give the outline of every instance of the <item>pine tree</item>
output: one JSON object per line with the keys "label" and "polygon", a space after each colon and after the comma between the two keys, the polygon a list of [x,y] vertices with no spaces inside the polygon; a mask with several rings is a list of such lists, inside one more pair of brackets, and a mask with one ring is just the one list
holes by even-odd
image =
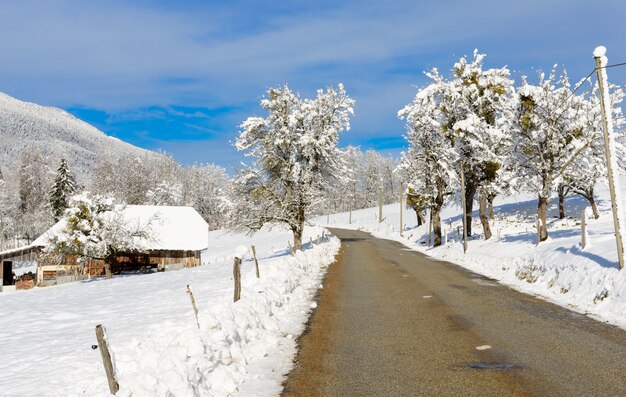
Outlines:
{"label": "pine tree", "polygon": [[53,185],[49,193],[49,205],[56,222],[60,219],[68,206],[69,198],[76,193],[76,184],[73,176],[69,170],[66,160],[62,158],[59,165]]}

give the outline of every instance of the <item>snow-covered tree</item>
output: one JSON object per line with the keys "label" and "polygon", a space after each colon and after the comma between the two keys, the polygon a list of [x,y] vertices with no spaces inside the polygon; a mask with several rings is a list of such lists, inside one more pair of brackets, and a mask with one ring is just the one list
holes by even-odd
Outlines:
{"label": "snow-covered tree", "polygon": [[74,255],[78,257],[103,259],[105,263],[106,278],[112,278],[111,268],[112,260],[121,252],[142,252],[145,248],[145,244],[151,237],[150,227],[154,219],[150,219],[146,223],[142,224],[125,219],[123,213],[123,206],[115,204],[113,199],[100,196],[94,196],[84,193],[71,198],[70,205],[65,214],[65,226],[60,232],[50,238],[49,245],[46,249],[48,253]]}
{"label": "snow-covered tree", "polygon": [[495,197],[499,173],[510,150],[510,122],[513,108],[514,90],[509,70],[505,67],[486,69],[483,66],[485,55],[475,50],[471,62],[463,57],[453,66],[453,80],[446,82],[436,69],[428,74],[438,86],[443,98],[440,104],[444,118],[442,123],[449,141],[458,153],[458,162],[456,169],[460,172],[462,166],[465,177],[465,199],[467,219],[467,232],[470,236],[474,197],[478,193],[481,223],[483,227],[485,239],[490,239],[491,233],[487,213],[487,204],[489,197]]}
{"label": "snow-covered tree", "polygon": [[414,198],[430,208],[434,235],[434,246],[442,245],[441,220],[441,211],[448,197],[452,195],[459,182],[455,168],[459,154],[450,143],[443,122],[445,116],[441,108],[442,95],[441,84],[436,82],[419,91],[413,101],[398,113],[399,118],[406,120],[407,130],[406,138],[409,144],[408,153],[403,153],[398,170],[403,180],[407,182],[407,189]]}
{"label": "snow-covered tree", "polygon": [[541,241],[548,238],[546,214],[549,199],[575,161],[593,142],[596,133],[585,129],[583,114],[584,102],[580,96],[573,95],[568,78],[565,72],[557,79],[555,67],[548,77],[540,73],[537,85],[531,85],[524,79],[518,91],[519,99],[513,143],[515,155],[510,159],[519,176],[517,182],[527,190],[538,195],[538,216],[540,220],[539,236]]}
{"label": "snow-covered tree", "polygon": [[73,176],[69,170],[66,160],[62,157],[51,189],[49,193],[49,205],[55,221],[58,221],[63,214],[68,205],[69,198],[75,194],[77,189],[75,181]]}
{"label": "snow-covered tree", "polygon": [[323,198],[322,193],[332,180],[344,178],[345,168],[337,145],[340,131],[349,129],[349,119],[352,114],[354,101],[347,95],[342,84],[336,89],[319,90],[315,99],[303,99],[287,87],[269,89],[267,98],[261,100],[261,107],[269,113],[267,117],[250,117],[241,125],[242,131],[234,146],[240,151],[247,151],[246,155],[255,158],[254,168],[247,167],[240,171],[233,184],[234,199],[233,214],[235,222],[252,230],[260,229],[265,223],[284,223],[293,231],[295,249],[301,249],[305,220],[316,203]]}
{"label": "snow-covered tree", "polygon": [[0,169],[0,242],[8,240],[9,236],[9,232],[14,219],[12,216],[13,210],[12,212],[13,207],[10,201],[8,188],[5,182],[3,174]]}
{"label": "snow-covered tree", "polygon": [[183,202],[194,207],[206,221],[209,225],[209,229],[217,229],[226,226],[228,214],[228,205],[226,197],[230,188],[230,179],[224,168],[213,164],[197,164],[184,169],[182,180],[182,184]]}
{"label": "snow-covered tree", "polygon": [[[572,166],[565,174],[561,185],[566,185],[571,192],[588,200],[595,218],[600,217],[594,195],[594,187],[599,181],[606,180],[607,174],[605,151],[601,121],[600,104],[596,85],[587,99],[583,102],[582,111],[585,131],[593,137],[588,149],[583,152],[577,157]],[[613,125],[618,129],[625,123],[620,104],[623,102],[624,92],[622,87],[611,85],[610,90]],[[619,158],[624,158],[625,150],[621,142],[615,141]],[[561,194],[559,194],[559,205],[561,214],[562,201]]]}
{"label": "snow-covered tree", "polygon": [[417,224],[418,227],[425,223],[425,217],[424,213],[427,208],[428,198],[417,193],[413,187],[409,187],[406,192],[406,205],[410,207],[414,210],[416,214]]}
{"label": "snow-covered tree", "polygon": [[19,186],[20,206],[23,213],[33,213],[45,205],[46,201],[46,194],[48,190],[49,179],[51,172],[41,154],[38,150],[32,150],[27,148],[22,152],[21,163],[19,173]]}
{"label": "snow-covered tree", "polygon": [[179,184],[171,184],[167,182],[163,181],[157,185],[155,189],[151,189],[146,193],[147,203],[151,205],[170,206],[176,206],[181,205],[182,201],[182,186]]}

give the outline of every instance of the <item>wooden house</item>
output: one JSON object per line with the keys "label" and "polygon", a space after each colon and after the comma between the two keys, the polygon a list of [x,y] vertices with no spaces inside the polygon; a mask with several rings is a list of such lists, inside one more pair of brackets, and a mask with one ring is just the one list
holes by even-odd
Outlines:
{"label": "wooden house", "polygon": [[[178,206],[151,206],[130,205],[122,207],[122,220],[131,227],[139,225],[148,230],[149,237],[139,242],[143,248],[139,251],[121,253],[114,258],[112,265],[112,271],[115,275],[125,271],[138,271],[154,269],[161,271],[199,266],[201,262],[201,252],[208,249],[208,225],[194,208]],[[11,258],[21,255],[37,261],[37,271],[36,284],[44,286],[90,277],[104,275],[104,263],[103,259],[87,258],[80,259],[70,255],[59,256],[44,253],[52,237],[62,232],[66,225],[65,220],[61,220],[30,245],[14,252],[0,253],[0,258],[8,258],[2,262],[7,271],[13,264]]]}

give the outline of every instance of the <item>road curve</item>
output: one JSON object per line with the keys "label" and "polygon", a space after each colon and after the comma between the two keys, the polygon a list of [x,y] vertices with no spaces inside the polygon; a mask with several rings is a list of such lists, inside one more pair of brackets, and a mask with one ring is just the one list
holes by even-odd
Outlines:
{"label": "road curve", "polygon": [[330,268],[319,296],[318,306],[299,342],[300,348],[293,371],[285,382],[283,396],[516,396],[626,396],[626,331],[595,321],[584,316],[516,291],[452,264],[434,260],[392,241],[377,239],[364,232],[331,229],[342,241],[342,250]]}

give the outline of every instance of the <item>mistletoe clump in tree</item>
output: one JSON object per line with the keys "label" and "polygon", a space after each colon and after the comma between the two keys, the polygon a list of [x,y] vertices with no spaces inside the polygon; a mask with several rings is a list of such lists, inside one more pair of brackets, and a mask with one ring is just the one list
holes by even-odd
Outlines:
{"label": "mistletoe clump in tree", "polygon": [[144,225],[125,218],[123,212],[124,207],[115,204],[113,199],[101,196],[91,196],[86,193],[72,197],[65,213],[66,219],[65,226],[57,233],[50,237],[47,252],[58,255],[72,255],[82,258],[89,258],[104,259],[106,278],[112,278],[111,266],[116,256],[122,252],[140,252],[145,250],[145,245],[151,238],[150,226],[155,219],[149,219]]}
{"label": "mistletoe clump in tree", "polygon": [[407,128],[406,138],[409,145],[408,153],[403,153],[400,164],[397,169],[407,183],[411,199],[420,205],[416,210],[419,220],[420,212],[425,207],[430,208],[434,235],[434,246],[442,245],[441,217],[440,213],[448,197],[454,194],[454,189],[459,183],[455,169],[455,164],[458,160],[458,154],[448,142],[442,123],[443,117],[441,103],[443,99],[440,83],[433,83],[419,92],[413,101],[398,113],[399,117],[406,120]]}
{"label": "mistletoe clump in tree", "polygon": [[486,69],[483,66],[485,54],[480,54],[475,49],[472,60],[461,58],[453,67],[453,79],[447,81],[435,70],[428,74],[439,87],[442,98],[440,105],[443,117],[442,124],[448,142],[454,147],[458,154],[456,168],[460,173],[462,167],[465,178],[465,199],[468,236],[472,233],[471,228],[474,197],[478,193],[481,224],[483,228],[485,239],[489,239],[491,235],[487,212],[487,202],[492,202],[501,184],[500,176],[504,163],[510,152],[510,122],[514,107],[514,89],[509,70],[505,67]]}
{"label": "mistletoe clump in tree", "polygon": [[52,187],[49,193],[49,205],[55,221],[59,220],[68,206],[69,198],[76,193],[76,184],[73,176],[69,170],[66,160],[62,158]]}
{"label": "mistletoe clump in tree", "polygon": [[568,78],[565,71],[558,79],[554,68],[548,77],[540,73],[537,85],[530,85],[525,78],[518,91],[519,99],[516,115],[515,135],[513,135],[514,155],[510,158],[513,168],[517,170],[518,180],[513,182],[538,195],[539,240],[543,241],[548,238],[547,225],[547,206],[553,192],[566,180],[566,176],[573,168],[575,161],[588,150],[594,141],[598,139],[598,131],[586,125],[584,116],[586,108],[583,96],[573,95]]}
{"label": "mistletoe clump in tree", "polygon": [[233,200],[232,217],[234,222],[251,230],[257,230],[267,223],[284,223],[292,230],[294,238],[294,249],[301,249],[305,221],[310,211],[323,197],[323,192],[338,179],[344,180],[347,168],[340,151],[337,147],[340,131],[349,129],[349,120],[353,112],[354,102],[347,94],[341,83],[336,89],[319,90],[315,99],[303,99],[286,87],[269,89],[267,98],[261,101],[261,107],[269,113],[267,117],[250,117],[241,125],[242,131],[234,146],[240,151],[247,151],[246,155],[255,158],[254,167],[247,167],[240,172],[233,183]]}
{"label": "mistletoe clump in tree", "polygon": [[[559,188],[559,199],[560,217],[564,217],[563,200],[561,190],[567,190],[586,199],[590,204],[594,217],[598,218],[599,214],[594,195],[594,188],[597,183],[607,178],[607,172],[605,152],[601,121],[600,102],[598,95],[597,85],[595,85],[589,97],[584,99],[582,109],[583,127],[591,139],[590,147],[579,155],[571,168],[567,171]],[[612,118],[614,127],[618,128],[624,125],[624,117],[621,110],[621,105],[624,95],[624,88],[614,85],[610,85],[610,93],[612,108]],[[621,142],[615,140],[615,145],[618,152],[618,158],[625,158],[626,150]]]}

